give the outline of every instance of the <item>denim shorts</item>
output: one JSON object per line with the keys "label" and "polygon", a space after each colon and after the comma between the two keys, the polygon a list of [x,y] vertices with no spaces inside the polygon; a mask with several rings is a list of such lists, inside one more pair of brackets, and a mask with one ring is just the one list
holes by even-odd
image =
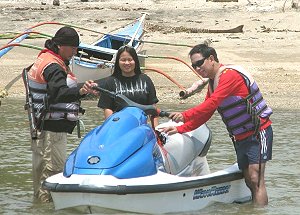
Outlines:
{"label": "denim shorts", "polygon": [[247,138],[240,141],[236,141],[235,143],[235,147],[239,169],[243,170],[243,169],[247,168],[250,164],[253,164],[266,163],[267,161],[272,159],[272,149],[273,135],[273,131],[271,125],[264,130],[261,130],[257,136],[252,135]]}

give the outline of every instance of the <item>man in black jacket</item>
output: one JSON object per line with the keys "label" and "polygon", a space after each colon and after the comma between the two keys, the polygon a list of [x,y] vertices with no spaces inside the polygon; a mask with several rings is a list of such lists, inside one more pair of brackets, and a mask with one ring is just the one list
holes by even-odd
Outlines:
{"label": "man in black jacket", "polygon": [[58,30],[53,38],[45,41],[45,49],[40,52],[36,61],[31,67],[28,72],[28,82],[30,93],[32,96],[36,125],[39,131],[37,138],[32,140],[32,162],[33,172],[34,196],[42,202],[47,202],[51,201],[51,197],[48,191],[43,189],[41,184],[48,177],[63,171],[64,163],[66,159],[66,155],[67,133],[72,133],[77,123],[79,114],[82,109],[80,107],[80,98],[91,91],[88,82],[81,87],[78,87],[76,78],[69,68],[69,62],[77,50],[79,43],[79,37],[77,33],[73,28],[67,27],[63,27]]}

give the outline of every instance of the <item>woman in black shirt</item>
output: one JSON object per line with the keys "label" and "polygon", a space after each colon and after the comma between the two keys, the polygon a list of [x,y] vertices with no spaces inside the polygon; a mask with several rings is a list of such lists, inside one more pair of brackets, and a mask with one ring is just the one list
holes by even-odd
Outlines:
{"label": "woman in black shirt", "polygon": [[[155,105],[158,101],[155,88],[153,83],[151,79],[145,74],[141,73],[140,65],[137,54],[134,48],[130,46],[122,46],[118,51],[116,57],[115,65],[113,74],[107,78],[101,80],[100,86],[110,91],[120,94],[124,95],[134,102],[145,105]],[[114,100],[114,99],[105,94],[101,94],[98,104],[98,107],[104,109],[105,118],[109,117],[112,113],[119,110],[117,105]],[[157,117],[154,122],[155,127],[158,123]]]}

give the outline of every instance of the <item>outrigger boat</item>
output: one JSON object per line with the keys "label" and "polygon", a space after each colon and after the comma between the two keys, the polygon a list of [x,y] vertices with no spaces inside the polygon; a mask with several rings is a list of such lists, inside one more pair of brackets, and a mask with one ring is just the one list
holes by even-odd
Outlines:
{"label": "outrigger boat", "polygon": [[71,65],[73,73],[75,74],[79,83],[83,83],[87,80],[98,80],[106,77],[112,74],[114,62],[114,56],[118,49],[122,46],[127,44],[133,46],[137,52],[141,51],[142,46],[140,41],[144,34],[144,25],[146,13],[142,15],[142,16],[133,23],[126,26],[121,29],[117,32],[112,34],[106,34],[98,40],[92,44],[80,43],[77,54],[72,61]]}
{"label": "outrigger boat", "polygon": [[[197,211],[216,202],[229,203],[237,202],[241,203],[251,200],[251,194],[245,183],[241,172],[235,164],[225,169],[201,176],[189,176],[189,169],[197,158],[205,158],[211,141],[211,131],[205,124],[191,132],[167,136],[153,129],[147,122],[147,115],[154,115],[167,116],[166,112],[158,111],[155,107],[136,104],[124,96],[108,92],[101,88],[97,88],[103,93],[109,93],[124,108],[110,116],[105,122],[88,133],[77,148],[72,152],[65,163],[64,172],[48,178],[44,181],[43,186],[50,191],[54,202],[55,209],[78,208],[86,212],[93,213],[110,210],[114,210],[139,213],[163,213]],[[163,127],[175,122],[168,122],[159,126]]]}

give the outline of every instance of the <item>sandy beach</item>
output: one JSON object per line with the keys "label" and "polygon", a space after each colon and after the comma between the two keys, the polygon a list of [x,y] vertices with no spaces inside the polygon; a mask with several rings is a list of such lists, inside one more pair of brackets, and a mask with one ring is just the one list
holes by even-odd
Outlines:
{"label": "sandy beach", "polygon": [[[212,42],[212,46],[216,49],[221,62],[241,65],[251,72],[258,83],[269,105],[274,108],[283,109],[298,109],[300,105],[299,93],[300,89],[300,9],[291,8],[291,1],[273,0],[266,1],[260,0],[240,0],[236,2],[216,2],[201,0],[97,0],[85,2],[69,0],[60,0],[60,6],[53,6],[50,0],[47,5],[42,5],[40,0],[12,0],[8,1],[0,0],[0,21],[1,25],[0,34],[11,32],[20,32],[40,22],[53,21],[70,24],[87,28],[97,31],[107,33],[132,21],[141,15],[141,12],[147,12],[145,40],[188,45],[195,45],[208,39]],[[0,59],[0,69],[1,73],[0,90],[21,72],[23,68],[31,64],[36,58],[39,51],[20,47],[16,47]],[[180,100],[178,95],[179,91],[178,87],[168,80],[157,73],[149,72],[148,74],[155,84],[160,102],[179,104],[180,103],[190,103],[197,104],[204,98],[205,91],[185,100]],[[167,73],[185,87],[189,87],[193,82],[199,79],[196,75],[191,72],[188,67],[174,60],[148,58],[146,62],[146,66],[160,69]],[[182,46],[161,45],[145,43],[143,49],[148,55],[167,56],[175,56],[189,63],[188,53],[191,48]],[[18,80],[9,91],[9,97],[24,97],[23,81]],[[83,30],[79,30],[81,41],[87,43],[94,42],[100,35]],[[200,29],[221,30],[234,28],[243,24],[243,33],[209,33]],[[55,25],[45,25],[36,30],[52,35],[62,26]],[[24,41],[24,43],[42,46],[45,39],[33,39]],[[1,39],[0,46],[5,45],[9,40]]]}

